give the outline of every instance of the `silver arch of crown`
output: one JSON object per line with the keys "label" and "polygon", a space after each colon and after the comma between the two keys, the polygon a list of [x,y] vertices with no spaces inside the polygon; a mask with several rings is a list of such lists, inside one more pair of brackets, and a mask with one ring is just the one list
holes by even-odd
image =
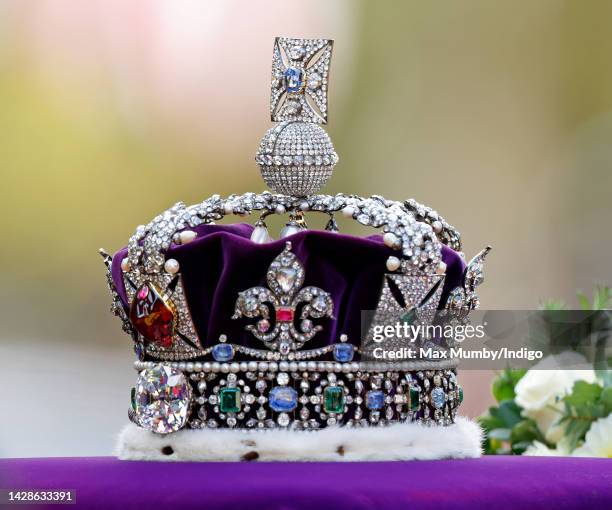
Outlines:
{"label": "silver arch of crown", "polygon": [[328,135],[320,125],[328,122],[328,86],[329,70],[333,47],[333,41],[326,39],[300,39],[276,37],[273,50],[270,105],[271,121],[280,123],[265,134],[256,155],[256,161],[260,168],[262,176],[268,186],[275,191],[294,196],[304,196],[318,192],[331,176],[334,167],[339,160]]}

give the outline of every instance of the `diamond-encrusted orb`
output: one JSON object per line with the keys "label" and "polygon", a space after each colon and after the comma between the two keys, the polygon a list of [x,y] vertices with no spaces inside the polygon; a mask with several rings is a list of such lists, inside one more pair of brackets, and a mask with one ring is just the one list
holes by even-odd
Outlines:
{"label": "diamond-encrusted orb", "polygon": [[305,196],[317,193],[328,181],[338,160],[337,156],[329,136],[323,128],[316,124],[297,121],[286,121],[269,130],[263,137],[256,156],[256,161],[260,168],[262,176],[268,186],[273,190],[279,193],[295,196]]}
{"label": "diamond-encrusted orb", "polygon": [[187,420],[192,392],[190,385],[182,372],[167,365],[157,365],[152,368],[148,368],[140,372],[135,389],[134,402],[135,413],[139,423],[142,427],[156,433],[163,434],[174,432],[182,428]]}

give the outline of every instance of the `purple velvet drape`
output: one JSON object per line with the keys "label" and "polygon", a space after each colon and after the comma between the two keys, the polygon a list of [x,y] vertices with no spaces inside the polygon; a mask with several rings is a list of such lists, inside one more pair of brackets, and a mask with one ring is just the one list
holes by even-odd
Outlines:
{"label": "purple velvet drape", "polygon": [[[612,459],[601,459],[492,456],[479,459],[372,463],[172,463],[121,461],[111,458],[0,459],[0,488],[21,489],[72,489],[76,491],[76,505],[65,508],[99,509],[230,510],[462,510],[579,510],[612,508]],[[43,509],[46,505],[33,505],[32,509]],[[53,510],[64,506],[48,505]]]}
{"label": "purple velvet drape", "polygon": [[[238,292],[253,286],[266,285],[265,278],[269,264],[282,251],[287,240],[292,242],[294,252],[306,269],[304,286],[313,285],[330,292],[334,301],[334,315],[338,320],[323,319],[317,322],[324,326],[324,330],[316,335],[307,347],[315,348],[336,342],[340,334],[345,333],[353,343],[359,344],[362,311],[375,309],[386,267],[384,262],[394,252],[383,244],[380,236],[360,237],[323,231],[304,231],[285,239],[261,245],[249,241],[253,226],[246,224],[229,225],[204,225],[197,228],[198,238],[190,244],[171,247],[168,256],[176,259],[180,264],[184,287],[195,326],[204,346],[216,344],[220,334],[226,334],[232,343],[261,347],[251,334],[244,331],[245,324],[254,322],[247,319],[231,320]],[[460,284],[465,264],[456,252],[443,245],[443,259],[447,266],[447,275],[444,287],[443,301],[451,288]],[[126,298],[121,273],[120,264],[126,253],[124,248],[113,257],[113,277],[124,302]]]}

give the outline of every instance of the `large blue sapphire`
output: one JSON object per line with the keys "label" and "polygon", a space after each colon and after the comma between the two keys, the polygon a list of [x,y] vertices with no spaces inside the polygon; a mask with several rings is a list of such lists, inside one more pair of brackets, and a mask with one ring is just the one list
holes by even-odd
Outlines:
{"label": "large blue sapphire", "polygon": [[304,74],[302,69],[294,67],[288,67],[284,73],[285,85],[286,91],[290,93],[299,92],[303,85],[303,78]]}
{"label": "large blue sapphire", "polygon": [[293,388],[286,386],[277,386],[272,389],[269,394],[269,404],[272,409],[277,412],[289,412],[294,410],[297,406],[298,394]]}
{"label": "large blue sapphire", "polygon": [[333,355],[335,360],[339,362],[349,362],[353,359],[354,353],[354,346],[349,343],[339,343],[334,346]]}
{"label": "large blue sapphire", "polygon": [[431,392],[431,400],[435,408],[439,409],[443,407],[444,407],[445,401],[445,393],[443,389],[439,387],[435,387]]}
{"label": "large blue sapphire", "polygon": [[233,358],[234,354],[234,350],[232,344],[220,343],[213,347],[212,352],[213,357],[216,361],[223,362],[229,361]]}
{"label": "large blue sapphire", "polygon": [[366,397],[366,408],[374,410],[378,410],[384,407],[384,395],[383,391],[379,390],[373,390],[367,392]]}

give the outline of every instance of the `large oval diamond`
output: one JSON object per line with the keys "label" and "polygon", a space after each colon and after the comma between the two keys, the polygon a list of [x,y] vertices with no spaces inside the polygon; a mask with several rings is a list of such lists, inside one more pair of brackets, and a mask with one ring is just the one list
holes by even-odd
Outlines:
{"label": "large oval diamond", "polygon": [[181,371],[166,365],[156,365],[155,367],[146,369],[139,373],[134,400],[135,413],[139,423],[142,427],[156,433],[163,434],[174,432],[182,428],[187,420],[192,391],[187,379]]}

